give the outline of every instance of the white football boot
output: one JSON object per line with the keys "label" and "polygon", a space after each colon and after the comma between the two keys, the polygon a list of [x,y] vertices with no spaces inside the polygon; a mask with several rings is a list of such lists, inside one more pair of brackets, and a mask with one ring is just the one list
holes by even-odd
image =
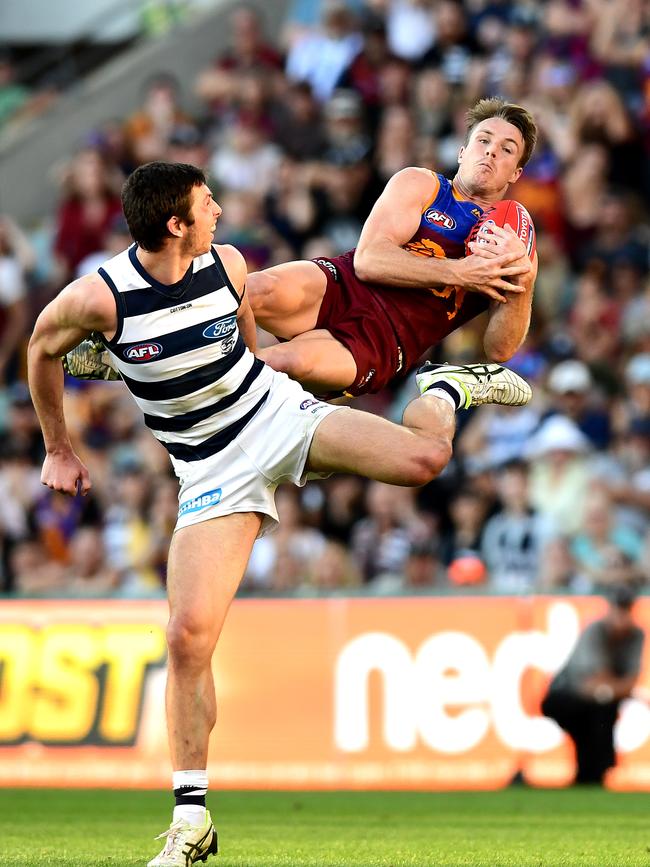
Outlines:
{"label": "white football boot", "polygon": [[218,848],[217,833],[212,822],[209,811],[206,811],[206,818],[204,824],[197,826],[191,824],[182,818],[173,822],[168,830],[159,835],[156,839],[166,838],[165,846],[158,856],[149,861],[147,867],[187,867],[199,861],[206,862],[209,854],[217,854]]}
{"label": "white football boot", "polygon": [[117,380],[121,378],[119,372],[113,365],[110,354],[105,348],[101,341],[92,337],[92,336],[84,340],[76,347],[68,352],[62,359],[65,372],[78,379],[91,380]]}
{"label": "white football boot", "polygon": [[466,398],[460,408],[466,409],[470,407],[485,404],[497,404],[509,406],[525,406],[530,400],[533,394],[530,385],[516,373],[496,363],[483,363],[463,365],[426,363],[417,372],[416,381],[421,394],[425,394],[430,388],[441,382],[453,383],[454,387]]}

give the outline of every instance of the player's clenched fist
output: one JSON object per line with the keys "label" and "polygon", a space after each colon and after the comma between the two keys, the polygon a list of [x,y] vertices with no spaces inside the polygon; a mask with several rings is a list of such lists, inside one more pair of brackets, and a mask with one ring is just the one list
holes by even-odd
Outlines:
{"label": "player's clenched fist", "polygon": [[78,457],[71,450],[67,452],[48,453],[44,462],[41,475],[41,482],[50,489],[74,496],[78,490],[85,496],[92,487],[88,470]]}

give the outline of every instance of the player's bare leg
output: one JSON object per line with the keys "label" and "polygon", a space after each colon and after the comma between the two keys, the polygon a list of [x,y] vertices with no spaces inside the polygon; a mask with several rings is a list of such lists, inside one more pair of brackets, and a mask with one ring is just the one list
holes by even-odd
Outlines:
{"label": "player's bare leg", "polygon": [[169,655],[166,705],[169,741],[173,769],[206,767],[209,735],[216,721],[216,707],[211,664],[212,656],[228,610],[243,574],[262,519],[256,513],[237,513],[216,518],[180,529],[174,535],[170,549],[167,584],[170,610],[167,638]]}
{"label": "player's bare leg", "polygon": [[264,330],[284,339],[289,339],[315,328],[321,304],[326,291],[327,281],[325,275],[315,263],[308,260],[302,260],[278,265],[262,271],[249,274],[247,278],[247,291],[256,321]]}
{"label": "player's bare leg", "polygon": [[297,380],[307,389],[317,394],[321,394],[334,391],[344,391],[354,383],[357,375],[357,365],[350,351],[327,330],[320,329],[301,334],[288,341],[258,350],[257,355],[275,370],[287,373],[292,378]]}
{"label": "player's bare leg", "polygon": [[212,667],[212,656],[230,605],[242,577],[262,519],[257,513],[242,513],[220,517],[178,530],[174,535],[169,555],[168,590],[170,617],[167,633],[168,653],[168,670],[166,705],[169,742],[174,777],[205,778],[201,799],[196,797],[200,783],[190,790],[187,805],[177,789],[177,805],[170,828],[160,836],[167,838],[162,852],[149,862],[149,867],[183,867],[217,852],[217,836],[209,813],[196,802],[205,799],[209,735],[216,721],[216,703]]}
{"label": "player's bare leg", "polygon": [[425,396],[414,401],[406,408],[402,426],[375,415],[351,409],[334,413],[322,420],[315,433],[309,455],[309,469],[320,472],[337,471],[354,473],[391,484],[406,486],[417,486],[425,484],[437,476],[450,460],[455,429],[455,411],[450,403],[434,396]]}

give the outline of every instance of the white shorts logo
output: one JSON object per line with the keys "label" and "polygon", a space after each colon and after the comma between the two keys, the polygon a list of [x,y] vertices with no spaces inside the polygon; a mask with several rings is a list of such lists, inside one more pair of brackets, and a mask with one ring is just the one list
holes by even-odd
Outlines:
{"label": "white shorts logo", "polygon": [[181,503],[178,512],[179,518],[187,514],[192,513],[217,504],[220,502],[222,495],[222,488],[217,488]]}

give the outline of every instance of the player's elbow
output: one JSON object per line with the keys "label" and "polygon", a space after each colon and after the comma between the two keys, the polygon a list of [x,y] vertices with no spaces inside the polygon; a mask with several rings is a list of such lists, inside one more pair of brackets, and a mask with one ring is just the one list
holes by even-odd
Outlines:
{"label": "player's elbow", "polygon": [[367,247],[358,247],[355,252],[353,261],[355,273],[358,279],[365,282],[369,282],[373,281],[377,278],[376,269],[373,265],[375,259]]}
{"label": "player's elbow", "polygon": [[518,347],[511,347],[504,345],[498,345],[496,346],[486,346],[484,347],[487,360],[494,363],[504,364],[510,360],[516,352]]}
{"label": "player's elbow", "polygon": [[485,334],[483,342],[484,350],[487,360],[494,363],[504,364],[511,359],[522,345],[524,336],[516,334],[491,334],[489,331]]}

